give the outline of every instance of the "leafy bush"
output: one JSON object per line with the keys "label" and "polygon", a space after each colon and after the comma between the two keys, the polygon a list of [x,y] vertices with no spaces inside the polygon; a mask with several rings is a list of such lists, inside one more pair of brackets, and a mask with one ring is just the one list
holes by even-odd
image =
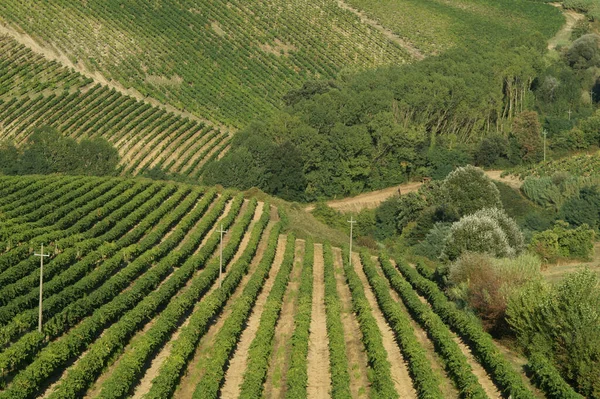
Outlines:
{"label": "leafy bush", "polygon": [[487,253],[496,257],[504,257],[514,255],[514,251],[510,246],[507,237],[496,220],[488,216],[482,216],[468,215],[452,225],[450,232],[442,253],[442,259],[455,260],[464,252],[470,252]]}
{"label": "leafy bush", "polygon": [[510,297],[507,310],[507,318],[508,322],[517,335],[519,343],[529,352],[538,352],[544,354],[560,372],[562,376],[583,395],[592,398],[600,398],[600,277],[588,269],[567,276],[561,283],[554,287],[541,281],[530,283]]}
{"label": "leafy bush", "polygon": [[475,216],[484,217],[489,217],[497,221],[500,227],[506,235],[509,244],[515,254],[521,253],[525,246],[523,236],[516,222],[506,214],[503,210],[496,208],[487,208],[479,211],[474,214]]}
{"label": "leafy bush", "polygon": [[600,226],[600,194],[598,186],[591,186],[589,187],[585,187],[580,190],[579,195],[571,198],[565,202],[560,211],[561,218],[568,222],[570,224],[576,226],[587,224],[597,230]]}
{"label": "leafy bush", "polygon": [[449,205],[455,208],[460,216],[471,214],[482,208],[501,207],[500,197],[498,188],[494,184],[484,173],[482,169],[470,165],[458,168],[449,174],[442,184],[443,193]]}
{"label": "leafy bush", "polygon": [[461,253],[468,251],[489,254],[496,257],[504,257],[518,255],[524,249],[524,238],[515,221],[507,216],[505,212],[496,208],[487,208],[462,218],[452,225],[442,253],[442,259],[453,260],[459,257]]}
{"label": "leafy bush", "polygon": [[596,34],[586,34],[575,40],[569,48],[566,55],[567,60],[570,66],[576,69],[587,69],[587,68],[600,66],[600,36]]}
{"label": "leafy bush", "polygon": [[498,164],[502,161],[508,164],[508,154],[509,142],[503,135],[495,134],[486,137],[482,139],[475,153],[474,158],[476,164],[486,167],[490,167]]}
{"label": "leafy bush", "polygon": [[64,136],[52,127],[45,126],[36,128],[28,139],[21,152],[14,145],[5,143],[0,148],[0,173],[21,175],[26,174],[43,174],[62,173],[80,175],[102,176],[115,174],[119,158],[117,150],[103,138],[84,139],[79,142],[69,137]]}
{"label": "leafy bush", "polygon": [[462,254],[458,260],[450,265],[448,279],[451,285],[450,291],[453,297],[463,301],[480,316],[487,330],[498,332],[506,332],[505,315],[509,296],[526,282],[541,278],[540,270],[541,262],[538,257],[527,253],[515,258],[496,259],[486,254],[472,253],[468,252]]}
{"label": "leafy bush", "polygon": [[451,225],[447,223],[436,223],[432,229],[427,234],[424,240],[415,247],[414,252],[417,255],[424,256],[432,260],[437,260],[441,255],[446,241],[451,232]]}
{"label": "leafy bush", "polygon": [[529,248],[536,253],[547,262],[554,262],[561,258],[572,258],[586,260],[590,259],[593,254],[593,244],[595,237],[595,232],[585,224],[574,229],[570,229],[568,223],[561,221],[557,221],[553,228],[533,235]]}
{"label": "leafy bush", "polygon": [[395,196],[394,195],[380,204],[375,211],[375,221],[376,225],[375,234],[375,238],[382,240],[393,236],[398,233],[397,228],[396,217],[400,211],[400,202],[399,197]]}

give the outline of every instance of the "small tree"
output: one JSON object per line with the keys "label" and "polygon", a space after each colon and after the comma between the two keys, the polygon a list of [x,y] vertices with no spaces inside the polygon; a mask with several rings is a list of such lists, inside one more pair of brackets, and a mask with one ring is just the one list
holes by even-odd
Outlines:
{"label": "small tree", "polygon": [[497,221],[491,217],[485,216],[468,215],[464,217],[459,221],[453,224],[442,254],[442,259],[453,261],[458,258],[461,254],[468,251],[470,252],[485,253],[495,257],[505,257],[514,255],[515,251],[510,245],[506,234],[502,229]]}
{"label": "small tree", "polygon": [[525,111],[517,115],[513,121],[511,133],[511,138],[513,142],[513,150],[512,157],[513,161],[521,160],[525,162],[536,162],[540,160],[543,150],[543,145],[541,135],[541,126],[536,112],[532,111]]}
{"label": "small tree", "polygon": [[496,186],[485,174],[482,169],[469,165],[458,168],[449,174],[443,183],[442,187],[445,199],[458,212],[459,216],[471,214],[481,209],[494,207],[501,208],[501,203],[499,190]]}

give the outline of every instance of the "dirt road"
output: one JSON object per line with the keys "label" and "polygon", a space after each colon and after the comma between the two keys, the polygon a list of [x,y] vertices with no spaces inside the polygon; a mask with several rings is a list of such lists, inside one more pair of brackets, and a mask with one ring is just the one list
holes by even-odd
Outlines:
{"label": "dirt road", "polygon": [[[362,194],[356,196],[327,202],[328,206],[342,212],[358,212],[364,209],[371,209],[375,208],[384,201],[400,192],[402,195],[418,191],[422,184],[421,182],[414,182]],[[516,189],[520,188],[522,183],[516,176],[509,176],[501,177],[503,171],[495,170],[485,171],[487,176],[494,180],[502,182]],[[315,206],[311,204],[304,209],[309,212],[313,210]]]}
{"label": "dirt road", "polygon": [[[573,28],[578,21],[584,19],[585,16],[572,10],[563,9],[562,11],[566,19],[565,25],[557,32],[555,36],[548,41],[548,50],[554,50],[560,44],[566,44],[570,43],[570,39]],[[562,9],[562,5],[559,3],[551,3],[551,5]]]}

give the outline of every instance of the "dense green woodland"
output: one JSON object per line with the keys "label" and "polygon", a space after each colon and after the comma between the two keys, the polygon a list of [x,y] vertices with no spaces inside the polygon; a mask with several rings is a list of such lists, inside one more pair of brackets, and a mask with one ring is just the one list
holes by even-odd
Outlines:
{"label": "dense green woodland", "polygon": [[[306,201],[352,195],[365,191],[382,188],[424,176],[441,179],[456,166],[472,163],[487,167],[504,168],[524,163],[529,164],[543,160],[543,130],[547,130],[548,154],[559,155],[600,145],[599,120],[595,90],[596,68],[600,67],[600,43],[596,35],[586,34],[579,38],[554,62],[546,57],[546,42],[542,35],[534,34],[479,49],[455,49],[412,65],[379,69],[353,74],[342,74],[336,80],[308,82],[285,96],[286,108],[272,118],[252,123],[234,138],[231,151],[219,162],[208,168],[204,182],[242,188],[257,186],[270,193],[292,200]],[[594,101],[590,102],[590,89]]]}
{"label": "dense green woodland", "polygon": [[75,175],[84,175],[97,176],[112,175],[116,173],[119,156],[117,150],[102,138],[83,139],[79,142],[69,137],[65,137],[56,130],[50,127],[44,126],[33,131],[23,148],[18,148],[11,143],[5,143],[0,149],[0,173],[10,175],[44,174],[61,173]]}

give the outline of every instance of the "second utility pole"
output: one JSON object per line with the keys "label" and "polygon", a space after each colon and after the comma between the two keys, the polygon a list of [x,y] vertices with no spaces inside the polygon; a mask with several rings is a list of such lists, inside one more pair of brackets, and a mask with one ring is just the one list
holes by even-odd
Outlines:
{"label": "second utility pole", "polygon": [[220,235],[220,257],[219,278],[219,288],[221,288],[222,284],[222,277],[223,257],[223,234],[228,232],[226,231],[228,230],[223,230],[223,225],[222,223],[219,231]]}
{"label": "second utility pole", "polygon": [[352,266],[352,249],[353,231],[353,226],[356,222],[355,219],[354,221],[352,216],[351,215],[351,219],[347,222],[350,223],[350,238],[349,257],[349,265]]}

